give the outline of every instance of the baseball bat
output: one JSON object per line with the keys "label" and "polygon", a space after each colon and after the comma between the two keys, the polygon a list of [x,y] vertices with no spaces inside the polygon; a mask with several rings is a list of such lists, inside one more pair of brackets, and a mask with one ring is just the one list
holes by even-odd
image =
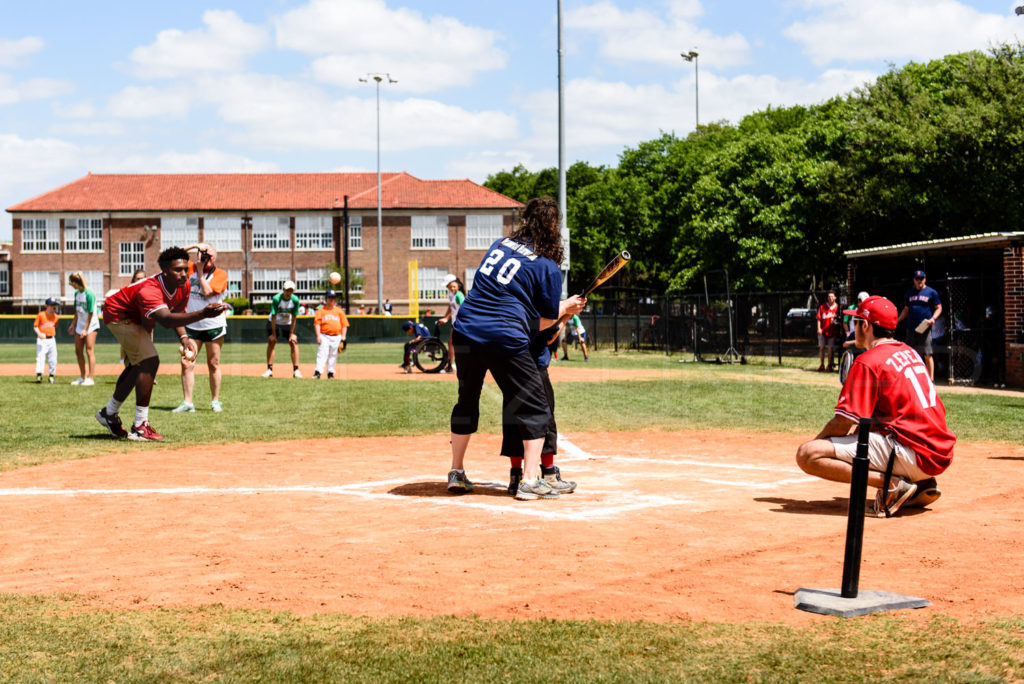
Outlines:
{"label": "baseball bat", "polygon": [[608,280],[626,265],[631,258],[630,254],[627,250],[623,250],[605,266],[603,270],[597,275],[581,295],[584,298],[588,297],[594,290]]}

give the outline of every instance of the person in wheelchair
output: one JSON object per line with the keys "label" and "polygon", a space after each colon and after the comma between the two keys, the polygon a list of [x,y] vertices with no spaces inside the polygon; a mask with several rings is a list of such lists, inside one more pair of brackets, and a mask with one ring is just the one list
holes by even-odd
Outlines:
{"label": "person in wheelchair", "polygon": [[[840,384],[844,384],[854,359],[866,350],[857,347],[855,341],[854,316],[846,315],[847,334],[842,346],[843,350],[840,357],[839,366],[839,378]],[[869,297],[869,293],[865,291],[860,291],[857,296],[857,301],[858,305]]]}
{"label": "person in wheelchair", "polygon": [[411,373],[411,353],[418,343],[431,336],[429,331],[426,326],[421,323],[408,320],[403,323],[402,328],[405,333],[413,338],[405,343],[403,362],[400,366],[406,374]]}

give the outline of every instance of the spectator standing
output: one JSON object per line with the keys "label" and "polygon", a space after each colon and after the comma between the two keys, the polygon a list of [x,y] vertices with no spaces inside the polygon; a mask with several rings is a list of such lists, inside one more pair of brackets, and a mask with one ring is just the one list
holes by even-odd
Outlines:
{"label": "spectator standing", "polygon": [[[224,409],[220,400],[221,376],[220,362],[222,347],[227,331],[226,310],[217,316],[199,320],[185,327],[186,335],[196,343],[197,355],[191,358],[181,357],[181,379],[183,391],[183,402],[171,412],[195,412],[193,400],[194,372],[198,352],[205,345],[211,395],[211,411],[220,412]],[[198,263],[190,262],[188,272],[189,299],[185,311],[191,313],[202,310],[208,305],[223,303],[228,287],[227,272],[216,267],[217,251],[212,245],[200,243],[184,248],[187,252],[196,251]]]}
{"label": "spectator standing", "polygon": [[299,352],[297,336],[295,332],[298,311],[301,305],[299,298],[294,294],[295,288],[295,283],[289,279],[283,285],[282,292],[275,294],[271,301],[271,308],[266,327],[268,336],[267,357],[267,369],[261,376],[266,378],[273,377],[273,365],[276,345],[280,337],[284,336],[289,345],[293,369],[293,378],[302,378],[299,368]]}
{"label": "spectator standing", "polygon": [[88,288],[82,272],[74,272],[68,276],[68,282],[76,292],[74,299],[74,317],[67,332],[75,337],[75,348],[80,374],[79,378],[71,383],[73,385],[94,386],[95,356],[95,343],[100,325],[95,296],[92,290]]}
{"label": "spectator standing", "polygon": [[54,384],[57,364],[56,329],[59,317],[56,311],[58,301],[52,297],[45,300],[45,309],[39,312],[34,322],[33,329],[37,337],[36,346],[36,382],[41,384],[43,369],[48,366],[48,384]]}
{"label": "spectator standing", "polygon": [[827,371],[831,373],[834,369],[834,347],[840,329],[839,316],[839,310],[835,290],[828,290],[826,302],[819,306],[816,315],[816,323],[819,351],[819,372],[825,372],[826,368],[824,360],[826,347],[828,351],[828,362]]}
{"label": "spectator standing", "polygon": [[942,306],[938,291],[926,285],[926,273],[922,270],[916,270],[913,275],[913,287],[906,292],[904,306],[899,315],[899,322],[906,321],[905,341],[921,355],[928,370],[930,379],[934,382],[934,365],[932,339],[932,328],[942,312]]}

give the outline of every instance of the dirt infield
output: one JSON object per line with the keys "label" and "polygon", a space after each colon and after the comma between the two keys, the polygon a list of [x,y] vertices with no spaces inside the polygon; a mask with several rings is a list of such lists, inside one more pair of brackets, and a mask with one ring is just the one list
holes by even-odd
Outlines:
{"label": "dirt infield", "polygon": [[[477,493],[455,498],[446,493],[447,435],[256,443],[174,450],[138,449],[126,442],[124,453],[86,460],[49,464],[0,474],[0,591],[16,593],[71,592],[93,596],[99,604],[122,608],[218,604],[234,607],[370,615],[476,615],[509,618],[548,618],[812,622],[829,619],[794,610],[792,592],[801,587],[838,587],[841,579],[847,488],[804,476],[792,463],[798,437],[713,432],[568,434],[560,447],[563,472],[580,483],[578,492],[553,501],[517,502],[504,494],[508,465],[496,456],[497,438],[480,434],[470,446],[469,474],[477,483]],[[934,607],[902,614],[921,618],[941,614],[964,618],[1024,615],[1023,542],[1024,495],[1018,483],[1024,448],[989,444],[959,445],[953,467],[940,481],[944,496],[929,511],[911,510],[891,520],[867,519],[861,586],[929,598]]]}

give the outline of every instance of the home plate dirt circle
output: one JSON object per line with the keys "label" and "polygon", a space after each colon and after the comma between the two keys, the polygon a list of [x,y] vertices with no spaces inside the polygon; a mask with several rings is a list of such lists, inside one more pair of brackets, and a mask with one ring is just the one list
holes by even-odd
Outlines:
{"label": "home plate dirt circle", "polygon": [[[497,456],[499,437],[477,434],[470,445],[466,470],[477,486],[475,494],[451,497],[445,488],[448,454],[447,435],[249,443],[196,448],[135,451],[126,443],[124,453],[0,473],[0,592],[36,594],[72,591],[116,608],[220,604],[231,607],[370,615],[476,615],[501,618],[770,621],[804,624],[828,618],[793,609],[793,591],[806,586],[838,586],[841,579],[848,487],[809,478],[794,466],[793,454],[801,439],[792,435],[696,431],[568,434],[559,445],[563,477],[579,481],[579,490],[558,500],[519,502],[506,495],[507,462]],[[905,615],[923,620],[937,613],[965,618],[1024,615],[1022,575],[992,569],[1021,567],[1024,555],[1020,532],[1024,507],[1017,480],[1024,447],[961,443],[950,471],[939,481],[944,495],[932,508],[866,522],[860,587],[926,597],[934,606]]]}

